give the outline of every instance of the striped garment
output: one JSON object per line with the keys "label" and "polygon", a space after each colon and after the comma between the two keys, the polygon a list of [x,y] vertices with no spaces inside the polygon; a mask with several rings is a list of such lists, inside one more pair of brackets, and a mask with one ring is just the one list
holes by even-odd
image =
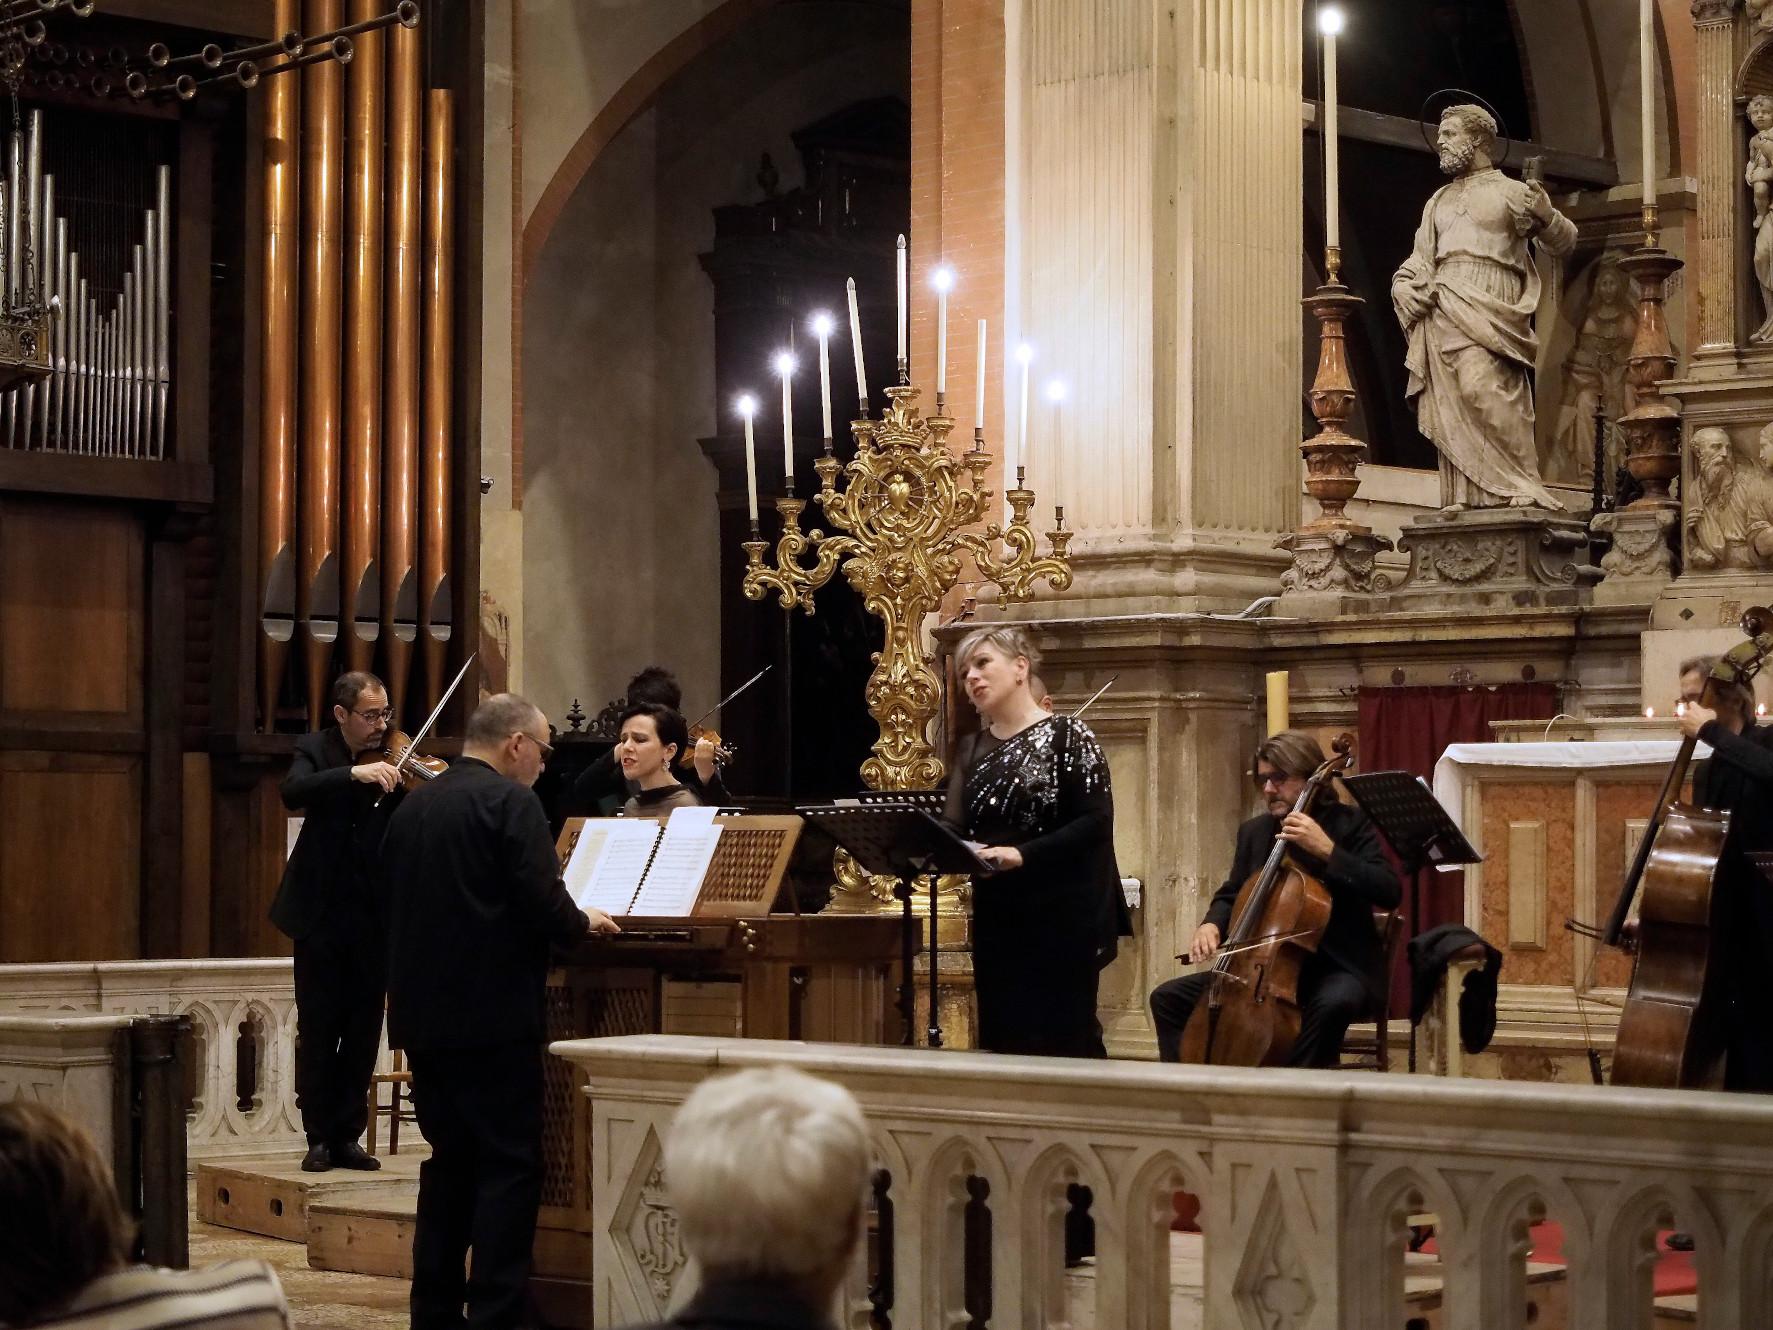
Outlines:
{"label": "striped garment", "polygon": [[135,1267],[95,1280],[57,1316],[35,1323],[31,1330],[164,1330],[200,1326],[208,1330],[290,1330],[288,1305],[275,1272],[269,1264],[255,1260],[235,1260],[187,1271]]}

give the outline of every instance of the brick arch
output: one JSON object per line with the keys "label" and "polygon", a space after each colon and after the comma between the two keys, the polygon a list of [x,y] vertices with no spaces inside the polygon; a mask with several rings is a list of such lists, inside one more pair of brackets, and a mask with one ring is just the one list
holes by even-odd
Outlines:
{"label": "brick arch", "polygon": [[753,18],[785,0],[726,0],[663,46],[635,71],[599,110],[560,163],[525,222],[522,239],[522,268],[525,284],[530,279],[552,231],[578,186],[604,149],[625,126],[649,107],[669,81],[701,53],[718,44]]}

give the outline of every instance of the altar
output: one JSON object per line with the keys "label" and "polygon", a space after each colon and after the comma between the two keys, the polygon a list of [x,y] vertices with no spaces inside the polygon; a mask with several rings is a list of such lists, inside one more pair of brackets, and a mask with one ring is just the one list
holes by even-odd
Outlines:
{"label": "altar", "polygon": [[1605,1058],[1609,1053],[1632,970],[1629,956],[1602,948],[1593,940],[1565,927],[1567,919],[1595,924],[1609,913],[1679,744],[1675,738],[1635,738],[1462,744],[1450,746],[1434,770],[1434,793],[1484,859],[1464,869],[1464,922],[1503,952],[1495,1038],[1484,1053],[1464,1057],[1466,1074],[1517,1080],[1587,1082],[1589,1040]]}

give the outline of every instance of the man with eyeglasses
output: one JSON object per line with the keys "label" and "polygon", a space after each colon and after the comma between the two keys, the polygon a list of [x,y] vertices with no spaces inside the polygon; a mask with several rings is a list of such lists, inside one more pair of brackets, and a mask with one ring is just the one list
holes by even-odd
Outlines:
{"label": "man with eyeglasses", "polygon": [[385,934],[378,912],[377,867],[381,836],[400,797],[395,769],[381,754],[392,714],[384,684],[375,675],[354,670],[339,677],[333,688],[333,725],[297,739],[291,767],[279,790],[286,808],[304,814],[301,830],[270,912],[271,921],[294,941],[294,977],[298,1016],[298,1102],[309,1147],[300,1167],[309,1172],[341,1167],[373,1171],[381,1164],[358,1144],[367,1122],[367,1093],[381,1034],[385,986]]}
{"label": "man with eyeglasses", "polygon": [[[413,1330],[468,1325],[491,1328],[523,1324],[528,1273],[541,1191],[545,985],[551,947],[619,928],[601,910],[579,910],[565,889],[543,806],[532,788],[551,752],[547,719],[535,705],[511,693],[483,700],[466,726],[462,758],[408,796],[390,823],[382,851],[389,903],[389,1043],[407,1051],[419,1124],[433,1154],[420,1167],[410,1307]],[[470,1248],[473,1273],[463,1275]]]}
{"label": "man with eyeglasses", "polygon": [[[1331,916],[1315,955],[1305,965],[1298,988],[1303,1022],[1288,1065],[1307,1067],[1335,1066],[1347,1028],[1377,997],[1383,951],[1372,911],[1397,908],[1402,886],[1384,855],[1377,832],[1359,808],[1339,802],[1325,789],[1312,808],[1295,812],[1294,806],[1325,757],[1315,737],[1292,729],[1274,734],[1257,749],[1250,771],[1268,810],[1240,826],[1232,872],[1213,898],[1193,938],[1186,959],[1196,965],[1212,959],[1222,944],[1240,888],[1263,866],[1277,837],[1286,842],[1295,861],[1324,884],[1332,898]],[[1166,981],[1149,996],[1162,1061],[1178,1061],[1183,1030],[1211,975],[1204,971]]]}

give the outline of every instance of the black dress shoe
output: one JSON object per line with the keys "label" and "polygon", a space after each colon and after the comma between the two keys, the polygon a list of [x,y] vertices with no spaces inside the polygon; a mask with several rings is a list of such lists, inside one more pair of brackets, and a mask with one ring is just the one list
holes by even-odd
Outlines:
{"label": "black dress shoe", "polygon": [[333,1167],[334,1161],[328,1147],[322,1143],[317,1143],[310,1146],[302,1160],[300,1166],[303,1171],[312,1172],[327,1171]]}
{"label": "black dress shoe", "polygon": [[331,1147],[330,1154],[332,1166],[363,1171],[379,1170],[382,1166],[380,1159],[369,1154],[355,1141]]}

